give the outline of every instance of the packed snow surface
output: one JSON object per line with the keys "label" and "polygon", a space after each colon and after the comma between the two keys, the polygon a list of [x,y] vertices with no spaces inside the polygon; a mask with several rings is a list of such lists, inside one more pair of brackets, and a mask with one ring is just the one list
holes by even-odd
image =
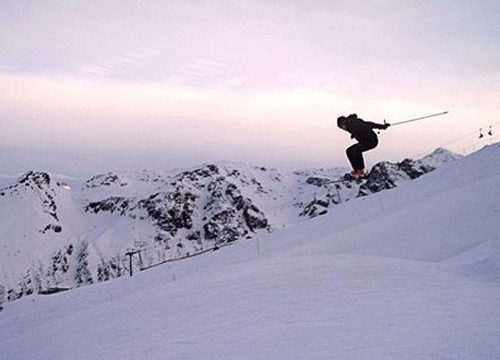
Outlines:
{"label": "packed snow surface", "polygon": [[393,189],[343,203],[324,216],[308,219],[302,218],[290,226],[187,260],[162,265],[134,275],[49,296],[29,296],[7,304],[0,314],[0,359],[389,359],[500,359],[500,186],[500,147],[496,144]]}

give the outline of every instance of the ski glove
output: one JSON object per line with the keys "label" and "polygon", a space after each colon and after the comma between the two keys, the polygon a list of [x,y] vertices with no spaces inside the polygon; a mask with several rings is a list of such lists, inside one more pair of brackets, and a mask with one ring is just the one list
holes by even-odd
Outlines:
{"label": "ski glove", "polygon": [[381,129],[385,130],[391,125],[388,123],[384,123],[381,128]]}

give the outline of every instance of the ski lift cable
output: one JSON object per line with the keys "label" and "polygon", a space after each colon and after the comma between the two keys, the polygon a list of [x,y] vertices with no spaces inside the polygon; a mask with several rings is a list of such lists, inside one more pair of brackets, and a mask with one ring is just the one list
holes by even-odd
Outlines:
{"label": "ski lift cable", "polygon": [[[458,141],[465,139],[474,135],[477,135],[477,130],[473,131],[466,134],[465,134],[446,142],[436,146],[424,152],[421,152],[416,155],[412,156],[413,158],[417,158],[426,154],[427,154],[432,151],[437,147],[443,147]],[[495,126],[500,124],[500,121],[488,126],[491,128],[489,129],[492,129],[494,125]],[[481,127],[480,130],[482,129]]]}
{"label": "ski lift cable", "polygon": [[468,133],[444,143],[439,144],[430,149],[427,150],[423,152],[419,152],[418,154],[412,156],[412,158],[418,158],[427,154],[431,152],[437,148],[438,147],[444,147],[455,142],[462,140],[477,134],[477,129],[476,131]]}

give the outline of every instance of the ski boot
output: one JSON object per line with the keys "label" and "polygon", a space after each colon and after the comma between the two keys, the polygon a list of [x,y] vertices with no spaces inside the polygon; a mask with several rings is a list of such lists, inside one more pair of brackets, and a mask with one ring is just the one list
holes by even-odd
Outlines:
{"label": "ski boot", "polygon": [[354,170],[351,172],[345,175],[344,178],[347,180],[355,180],[366,179],[368,175],[363,168],[360,170]]}

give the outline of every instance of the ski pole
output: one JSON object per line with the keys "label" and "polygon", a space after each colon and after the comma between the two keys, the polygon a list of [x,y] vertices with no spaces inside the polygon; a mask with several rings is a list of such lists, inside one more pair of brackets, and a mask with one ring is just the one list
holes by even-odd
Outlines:
{"label": "ski pole", "polygon": [[416,121],[432,117],[440,116],[443,115],[448,114],[448,111],[444,111],[446,112],[437,113],[428,115],[421,117],[411,119],[398,122],[394,123],[391,123],[391,126],[394,126],[402,124]]}

